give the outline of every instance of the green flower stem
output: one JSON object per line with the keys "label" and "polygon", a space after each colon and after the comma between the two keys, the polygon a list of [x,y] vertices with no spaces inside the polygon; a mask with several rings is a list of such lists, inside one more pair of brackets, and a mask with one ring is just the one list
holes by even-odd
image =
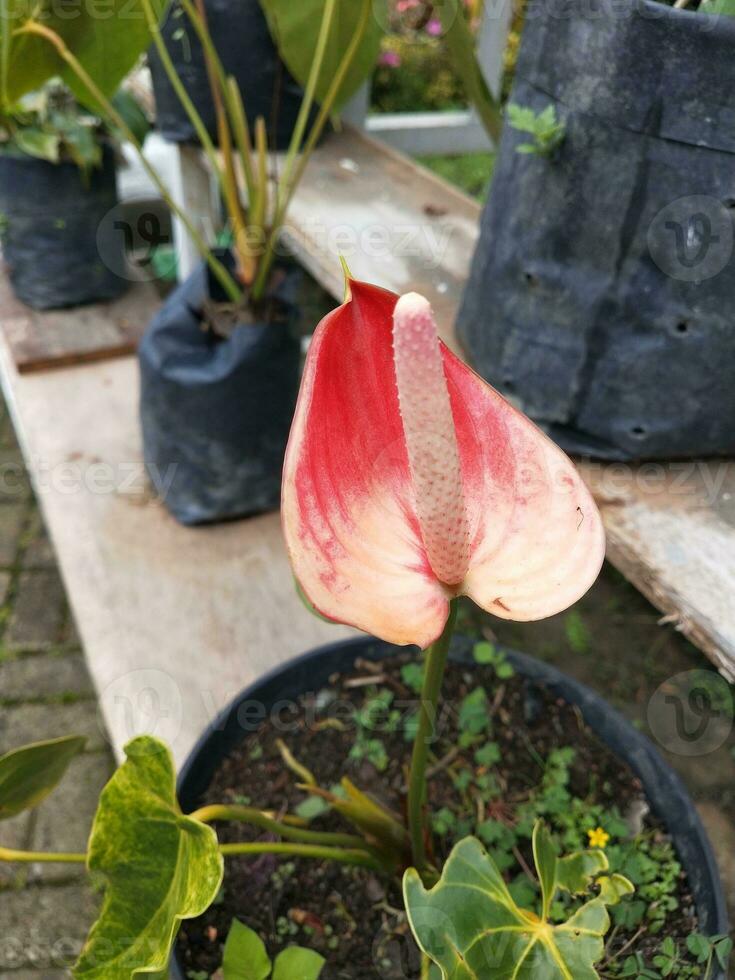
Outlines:
{"label": "green flower stem", "polygon": [[270,234],[265,248],[258,275],[253,288],[253,295],[256,300],[262,297],[275,256],[276,243],[286,216],[289,205],[306,167],[332,112],[341,90],[346,76],[358,52],[361,43],[368,28],[373,11],[371,0],[362,0],[361,20],[339,65],[293,172],[287,181],[282,178],[279,196],[279,200]]}
{"label": "green flower stem", "polygon": [[289,145],[284,165],[282,177],[281,190],[288,185],[305,134],[309,116],[315,97],[322,69],[337,4],[336,0],[326,0],[315,52],[294,130]]}
{"label": "green flower stem", "polygon": [[2,103],[2,111],[5,112],[9,109],[8,89],[11,36],[9,28],[10,20],[9,0],[0,0],[0,49],[0,99]]}
{"label": "green flower stem", "polygon": [[360,836],[338,833],[323,833],[300,828],[277,821],[261,811],[244,806],[210,805],[188,815],[193,819],[205,823],[210,823],[217,820],[248,823],[278,835],[286,840],[308,844],[355,848],[367,848],[366,842]]}
{"label": "green flower stem", "polygon": [[445,34],[445,41],[449,50],[453,65],[463,84],[470,100],[478,114],[488,134],[495,144],[499,143],[502,127],[502,115],[500,109],[487,84],[476,54],[475,41],[469,26],[460,0],[446,0],[439,8],[440,15]]}
{"label": "green flower stem", "polygon": [[248,192],[249,204],[253,206],[257,193],[254,178],[252,158],[252,148],[247,119],[235,78],[227,75],[214,45],[207,27],[195,5],[189,0],[181,0],[181,5],[193,26],[205,53],[216,75],[228,112],[231,125],[242,161],[244,176]]}
{"label": "green flower stem", "polygon": [[82,864],[86,863],[87,855],[79,853],[61,853],[31,852],[8,849],[0,847],[0,862],[17,863],[47,863]]}
{"label": "green flower stem", "polygon": [[425,838],[424,804],[426,792],[426,770],[431,739],[434,734],[438,701],[446,666],[450,643],[456,621],[457,599],[451,601],[448,618],[443,632],[437,641],[427,650],[418,725],[413,747],[408,794],[408,819],[414,865],[419,872],[424,873],[427,869]]}
{"label": "green flower stem", "polygon": [[326,860],[366,868],[377,871],[383,870],[379,861],[365,851],[354,849],[346,849],[295,843],[281,843],[260,842],[256,843],[246,843],[224,844],[220,846],[220,851],[224,857],[245,856],[253,856],[263,854],[277,854]]}
{"label": "green flower stem", "polygon": [[29,20],[22,28],[17,29],[16,34],[30,33],[43,37],[55,47],[60,56],[68,65],[93,96],[115,126],[135,149],[145,170],[157,188],[167,205],[183,224],[193,241],[198,252],[206,262],[232,302],[238,303],[241,298],[241,291],[228,271],[210,250],[203,238],[184,212],[176,205],[156,170],[150,164],[143,153],[141,145],[122,117],[102,92],[57,33],[43,25]]}

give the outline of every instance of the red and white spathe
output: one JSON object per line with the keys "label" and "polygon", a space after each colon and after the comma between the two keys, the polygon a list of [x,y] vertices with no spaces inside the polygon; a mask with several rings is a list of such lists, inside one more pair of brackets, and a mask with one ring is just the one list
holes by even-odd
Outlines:
{"label": "red and white spathe", "polygon": [[568,607],[587,591],[598,575],[604,555],[604,533],[597,508],[571,461],[534,425],[439,342],[429,303],[415,293],[400,297],[374,286],[352,281],[350,298],[318,325],[309,350],[284,466],[282,515],[285,538],[294,573],[309,600],[321,614],[395,643],[428,646],[442,633],[453,596],[466,595],[495,616],[518,621],[542,619]]}

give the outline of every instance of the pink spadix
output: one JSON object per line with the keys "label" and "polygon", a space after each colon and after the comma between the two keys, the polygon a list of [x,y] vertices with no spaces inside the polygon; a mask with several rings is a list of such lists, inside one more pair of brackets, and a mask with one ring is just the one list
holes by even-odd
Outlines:
{"label": "pink spadix", "polygon": [[458,445],[436,325],[429,302],[417,293],[401,296],[395,307],[393,322],[394,361],[399,402],[419,524],[429,563],[440,582],[455,586],[462,582],[469,568],[470,534],[464,499]]}
{"label": "pink spadix", "polygon": [[458,359],[439,341],[429,303],[415,293],[401,297],[367,284],[352,281],[349,301],[320,322],[310,346],[284,467],[282,515],[285,537],[294,572],[308,598],[322,614],[390,641],[427,646],[443,632],[452,598],[463,593],[496,616],[519,620],[540,619],[563,610],[579,598],[596,579],[604,554],[604,534],[596,507],[571,461],[534,425]]}

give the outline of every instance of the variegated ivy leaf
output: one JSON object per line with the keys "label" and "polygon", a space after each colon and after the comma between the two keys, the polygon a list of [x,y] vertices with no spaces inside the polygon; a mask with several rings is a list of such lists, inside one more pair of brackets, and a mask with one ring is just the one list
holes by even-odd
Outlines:
{"label": "variegated ivy leaf", "polygon": [[[470,837],[457,844],[444,867],[440,881],[427,891],[415,869],[408,869],[404,878],[404,897],[411,927],[422,950],[441,968],[444,980],[564,980],[595,980],[599,977],[594,967],[604,954],[604,938],[610,923],[603,894],[587,902],[562,925],[552,925],[547,914],[560,887],[575,893],[589,889],[593,875],[608,868],[603,852],[585,852],[560,861],[547,830],[539,823],[534,830],[533,850],[542,893],[542,915],[520,908],[514,901],[498,869],[479,841]],[[627,891],[633,890],[627,881]]]}
{"label": "variegated ivy leaf", "polygon": [[126,760],[103,790],[91,834],[88,858],[89,871],[98,874],[107,885],[102,911],[72,972],[76,980],[129,980],[140,975],[157,974],[165,970],[180,920],[200,916],[215,900],[223,877],[223,863],[214,829],[182,814],[177,802],[173,761],[165,744],[145,735],[126,745]]}
{"label": "variegated ivy leaf", "polygon": [[55,788],[64,775],[71,761],[85,748],[86,737],[69,736],[35,743],[13,750],[0,758],[0,820],[4,820],[39,805]]}

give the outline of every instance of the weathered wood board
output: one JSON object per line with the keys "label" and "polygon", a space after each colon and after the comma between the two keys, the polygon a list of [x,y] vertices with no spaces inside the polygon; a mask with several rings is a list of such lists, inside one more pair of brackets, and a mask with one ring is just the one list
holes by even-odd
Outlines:
{"label": "weathered wood board", "polygon": [[582,464],[582,472],[596,498],[604,518],[608,543],[608,558],[685,636],[702,649],[730,680],[735,681],[735,463],[727,460],[703,460],[666,463],[648,463],[633,467],[621,465]]}
{"label": "weathered wood board", "polygon": [[7,277],[0,274],[0,325],[17,369],[23,373],[130,354],[134,350],[160,300],[155,285],[147,282],[133,282],[129,290],[113,302],[93,304],[77,308],[42,312],[27,307],[14,296]]}

